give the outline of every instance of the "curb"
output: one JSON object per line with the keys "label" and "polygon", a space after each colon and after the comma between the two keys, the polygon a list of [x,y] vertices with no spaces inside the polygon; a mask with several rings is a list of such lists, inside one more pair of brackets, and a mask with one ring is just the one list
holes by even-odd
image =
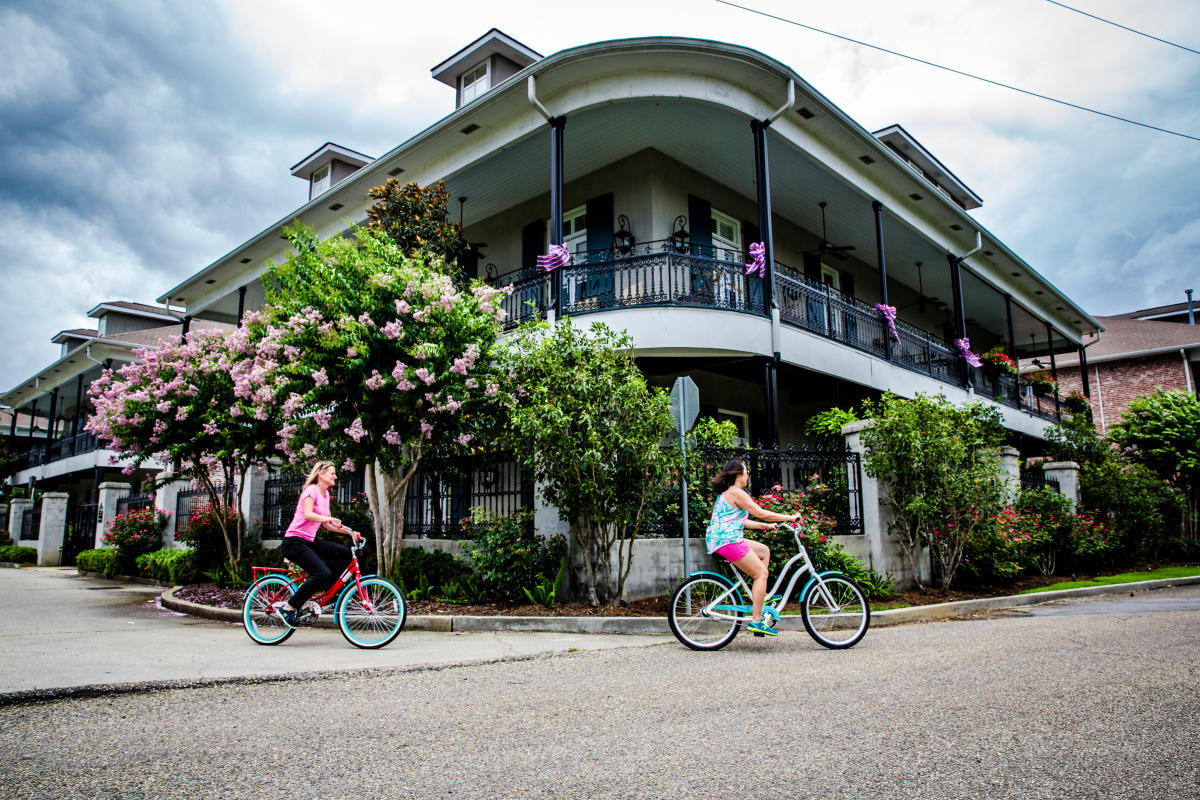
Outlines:
{"label": "curb", "polygon": [[[444,632],[540,632],[583,634],[670,634],[667,617],[615,617],[414,615],[407,618],[404,629]],[[1010,596],[969,600],[885,610],[871,613],[871,627],[884,627],[916,622],[967,618],[996,610],[1043,604],[1068,599],[1154,590],[1175,586],[1200,584],[1200,576],[1186,577],[1088,587]],[[174,597],[174,592],[181,587],[175,587],[161,594],[162,606],[175,611],[214,620],[241,623],[241,610],[205,606]],[[781,630],[804,630],[799,614],[788,614],[776,626]],[[315,627],[336,628],[330,615],[323,615]]]}

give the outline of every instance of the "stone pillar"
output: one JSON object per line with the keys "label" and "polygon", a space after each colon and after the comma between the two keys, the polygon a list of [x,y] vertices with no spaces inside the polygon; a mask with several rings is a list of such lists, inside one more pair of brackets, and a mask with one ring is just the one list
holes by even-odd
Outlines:
{"label": "stone pillar", "polygon": [[1076,462],[1068,461],[1046,463],[1042,466],[1046,479],[1058,481],[1059,493],[1069,500],[1071,513],[1075,513],[1079,498],[1079,483],[1078,476],[1079,466]]}
{"label": "stone pillar", "polygon": [[117,514],[117,500],[131,491],[131,484],[119,482],[105,482],[100,484],[98,491],[98,519],[99,523],[97,527],[95,547],[99,548],[104,547],[103,537],[108,525]]}
{"label": "stone pillar", "polygon": [[43,494],[41,504],[40,529],[37,547],[37,562],[39,566],[57,566],[61,564],[61,560],[66,520],[67,504],[70,493],[62,492],[48,492]]}
{"label": "stone pillar", "polygon": [[27,498],[15,498],[10,502],[8,523],[9,527],[9,533],[13,541],[13,545],[21,545],[20,534],[23,515],[24,511],[32,507],[33,501]]}
{"label": "stone pillar", "polygon": [[1007,485],[1005,493],[1005,502],[1014,504],[1018,499],[1021,487],[1020,477],[1019,452],[1016,448],[1006,447],[1001,449],[1000,463],[1001,467],[1001,474]]}
{"label": "stone pillar", "polygon": [[239,507],[245,523],[246,534],[249,539],[261,540],[262,523],[265,513],[265,487],[269,474],[267,470],[257,467],[251,467],[247,472],[245,478],[246,486],[240,487]]}
{"label": "stone pillar", "polygon": [[[868,567],[881,574],[890,573],[899,589],[911,588],[918,576],[914,576],[902,548],[888,530],[893,518],[887,506],[887,490],[878,480],[869,476],[864,467],[861,471],[860,489],[863,511],[863,536],[840,536],[837,541],[851,554],[867,563]],[[865,455],[865,447],[862,441],[862,432],[873,424],[873,420],[864,420],[843,426],[842,432],[849,450],[859,454],[861,460]],[[917,569],[927,582],[930,571],[928,554],[922,550],[915,558]]]}

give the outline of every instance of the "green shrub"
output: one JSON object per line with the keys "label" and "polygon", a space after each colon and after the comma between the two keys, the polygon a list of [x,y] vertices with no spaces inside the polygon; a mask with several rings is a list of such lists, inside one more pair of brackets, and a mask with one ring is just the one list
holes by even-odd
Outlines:
{"label": "green shrub", "polygon": [[471,517],[466,526],[467,534],[475,543],[465,551],[488,593],[499,599],[518,602],[524,598],[524,588],[535,586],[546,579],[553,576],[566,552],[566,541],[560,536],[543,538],[532,529],[532,511],[524,510],[507,517],[493,515],[480,508],[471,508]]}
{"label": "green shrub", "polygon": [[196,569],[201,573],[215,571],[227,564],[229,558],[226,547],[224,535],[219,522],[223,515],[227,524],[236,527],[237,510],[226,507],[215,508],[205,507],[196,513],[189,522],[177,530],[175,537],[177,541],[187,544],[195,554]]}
{"label": "green shrub", "polygon": [[118,515],[111,520],[104,535],[104,542],[116,548],[119,567],[131,574],[136,570],[136,560],[138,556],[161,548],[163,536],[169,517],[167,512],[152,507],[148,507]]}
{"label": "green shrub", "polygon": [[117,573],[118,559],[116,550],[112,548],[86,549],[76,555],[76,565],[78,570],[111,576]]}
{"label": "green shrub", "polygon": [[423,592],[424,596],[409,599],[428,599],[436,588],[445,586],[458,580],[470,572],[470,567],[464,560],[448,552],[432,550],[428,551],[418,547],[403,547],[398,557],[396,574],[387,576],[398,583],[407,593],[416,592]]}
{"label": "green shrub", "polygon": [[23,546],[6,545],[0,547],[0,561],[12,563],[35,563],[37,556],[36,549],[31,547]]}
{"label": "green shrub", "polygon": [[0,546],[8,546],[13,544],[11,537],[8,530],[0,528]]}
{"label": "green shrub", "polygon": [[190,550],[166,548],[138,556],[136,563],[140,575],[145,575],[158,582],[179,585],[197,582],[199,574],[195,568],[194,553]]}

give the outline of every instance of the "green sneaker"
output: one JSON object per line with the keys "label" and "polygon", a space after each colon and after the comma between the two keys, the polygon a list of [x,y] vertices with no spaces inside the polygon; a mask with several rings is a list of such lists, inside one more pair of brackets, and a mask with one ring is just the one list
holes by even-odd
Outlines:
{"label": "green sneaker", "polygon": [[756,622],[750,621],[747,626],[748,631],[756,635],[763,636],[776,636],[780,634],[775,629],[764,622]]}
{"label": "green sneaker", "polygon": [[782,595],[778,594],[774,594],[764,598],[764,605],[770,605],[782,600]]}

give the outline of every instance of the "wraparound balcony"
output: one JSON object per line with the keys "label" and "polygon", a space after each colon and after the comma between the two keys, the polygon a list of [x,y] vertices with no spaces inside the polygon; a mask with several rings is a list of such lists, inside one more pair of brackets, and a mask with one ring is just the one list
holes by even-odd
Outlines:
{"label": "wraparound balcony", "polygon": [[[647,307],[702,307],[766,316],[765,279],[746,271],[747,256],[740,251],[711,247],[679,247],[670,241],[656,241],[629,247],[575,252],[571,265],[550,271],[532,268],[494,280],[495,286],[513,285],[513,291],[504,301],[508,330],[529,318],[544,318],[548,310],[555,308],[555,293],[559,292],[558,310],[564,315]],[[774,262],[772,294],[780,315],[780,322],[838,342],[954,387],[967,387],[1006,406],[1018,408],[1043,419],[1057,419],[1057,398],[1034,396],[1014,378],[985,376],[981,369],[968,367],[956,348],[941,337],[897,319],[893,336],[883,315],[872,306],[809,278],[788,264]]]}

